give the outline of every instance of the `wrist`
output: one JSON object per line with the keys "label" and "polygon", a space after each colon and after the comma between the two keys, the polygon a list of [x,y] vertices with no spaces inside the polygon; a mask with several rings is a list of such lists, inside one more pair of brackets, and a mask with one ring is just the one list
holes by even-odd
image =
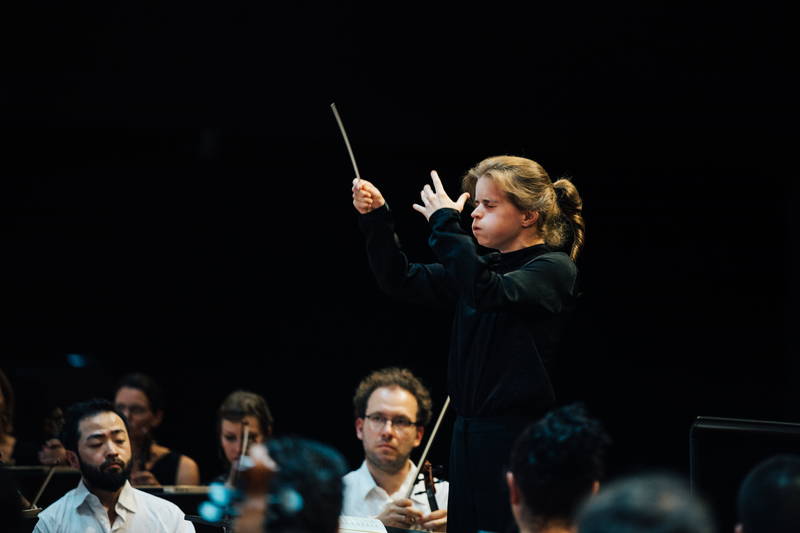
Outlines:
{"label": "wrist", "polygon": [[456,209],[448,207],[441,207],[432,213],[428,219],[429,223],[432,225],[440,224],[447,220],[452,219],[458,220],[460,216],[460,212]]}

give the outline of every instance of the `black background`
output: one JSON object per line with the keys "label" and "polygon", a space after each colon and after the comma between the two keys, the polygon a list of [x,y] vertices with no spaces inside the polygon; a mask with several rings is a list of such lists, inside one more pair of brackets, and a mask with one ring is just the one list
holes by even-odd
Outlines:
{"label": "black background", "polygon": [[[352,170],[329,105],[335,101],[346,123],[362,175],[378,184],[394,208],[402,241],[413,259],[431,261],[425,220],[410,208],[434,167],[455,196],[462,173],[484,157],[506,153],[535,158],[555,177],[569,175],[584,197],[588,245],[579,261],[585,296],[571,324],[553,375],[561,403],[580,399],[606,423],[615,440],[611,475],[647,468],[687,469],[689,424],[698,415],[798,421],[797,344],[793,336],[797,280],[794,164],[789,163],[796,117],[782,10],[769,4],[678,6],[673,3],[494,3],[471,8],[461,5],[345,3],[275,5],[140,2],[130,5],[30,3],[3,9],[2,124],[0,363],[18,392],[17,433],[32,432],[44,407],[112,393],[114,382],[127,370],[150,372],[168,391],[169,406],[160,441],[197,458],[205,478],[219,471],[213,412],[228,392],[243,387],[264,394],[275,413],[277,433],[298,434],[332,444],[356,466],[361,449],[353,434],[350,397],[361,376],[386,365],[408,365],[430,385],[438,407],[444,399],[450,316],[390,301],[378,291],[370,275],[350,198]],[[447,432],[434,449],[434,462],[447,463]],[[71,368],[65,356],[74,352],[88,357],[87,368]]]}

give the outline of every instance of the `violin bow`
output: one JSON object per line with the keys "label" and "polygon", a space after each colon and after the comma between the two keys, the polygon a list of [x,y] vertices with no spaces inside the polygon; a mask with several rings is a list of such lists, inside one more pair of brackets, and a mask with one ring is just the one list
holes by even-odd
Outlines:
{"label": "violin bow", "polygon": [[433,430],[427,442],[421,457],[414,473],[413,481],[409,487],[405,496],[406,499],[410,498],[417,481],[421,469],[427,457],[428,452],[432,443],[435,438],[443,418],[450,403],[450,397],[448,396],[441,410]]}
{"label": "violin bow", "polygon": [[234,487],[237,479],[238,473],[242,468],[242,461],[246,454],[248,446],[249,434],[249,424],[243,420],[243,428],[242,447],[240,455],[235,465],[232,465],[228,480],[228,486]]}

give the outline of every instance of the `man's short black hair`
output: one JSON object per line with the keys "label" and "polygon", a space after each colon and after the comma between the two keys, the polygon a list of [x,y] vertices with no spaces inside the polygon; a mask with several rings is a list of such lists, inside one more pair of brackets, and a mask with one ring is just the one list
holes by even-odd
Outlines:
{"label": "man's short black hair", "polygon": [[342,477],[347,471],[345,461],[337,451],[323,444],[301,438],[284,437],[270,440],[267,444],[271,458],[277,463],[279,468],[270,484],[270,493],[277,496],[279,501],[284,490],[296,491],[302,497],[303,505],[299,512],[290,512],[274,502],[270,504],[265,529],[271,533],[336,533],[343,504],[343,486]]}
{"label": "man's short black hair", "polygon": [[544,524],[553,520],[571,523],[583,499],[590,494],[594,483],[604,477],[604,459],[610,440],[600,421],[590,417],[582,404],[573,404],[553,410],[537,422],[527,427],[517,439],[511,453],[510,469],[521,492],[526,510],[533,522]]}
{"label": "man's short black hair", "polygon": [[589,499],[578,515],[577,525],[579,533],[651,533],[655,531],[659,533],[711,533],[715,531],[710,511],[704,502],[691,494],[686,484],[674,476],[665,474],[648,474],[620,480],[611,484]]}
{"label": "man's short black hair", "polygon": [[80,438],[79,427],[80,421],[86,418],[105,412],[112,412],[118,415],[122,420],[125,426],[126,432],[129,432],[128,422],[125,416],[119,411],[115,407],[108,399],[95,399],[76,403],[70,406],[67,410],[61,436],[61,440],[66,450],[68,450],[78,453],[78,443]]}
{"label": "man's short black hair", "polygon": [[744,533],[784,533],[800,531],[800,456],[787,454],[772,457],[760,463],[751,470],[741,485],[738,498],[738,515]]}

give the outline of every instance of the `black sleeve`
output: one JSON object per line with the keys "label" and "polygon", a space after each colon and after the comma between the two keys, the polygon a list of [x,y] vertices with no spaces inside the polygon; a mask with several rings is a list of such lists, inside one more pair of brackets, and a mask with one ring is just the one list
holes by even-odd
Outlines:
{"label": "black sleeve", "polygon": [[384,206],[359,217],[359,223],[362,231],[365,235],[367,252],[371,269],[381,289],[392,296],[407,301],[434,307],[451,307],[455,300],[456,295],[445,269],[439,264],[425,264],[409,263],[400,246],[394,231],[394,226],[388,206]]}
{"label": "black sleeve", "polygon": [[487,261],[478,254],[474,240],[459,226],[459,211],[452,209],[439,209],[430,218],[432,232],[429,243],[454,282],[455,289],[468,305],[478,310],[521,309],[558,314],[573,297],[577,272],[573,262],[563,253],[546,253],[529,262],[518,270],[505,274],[499,274],[490,270]]}

